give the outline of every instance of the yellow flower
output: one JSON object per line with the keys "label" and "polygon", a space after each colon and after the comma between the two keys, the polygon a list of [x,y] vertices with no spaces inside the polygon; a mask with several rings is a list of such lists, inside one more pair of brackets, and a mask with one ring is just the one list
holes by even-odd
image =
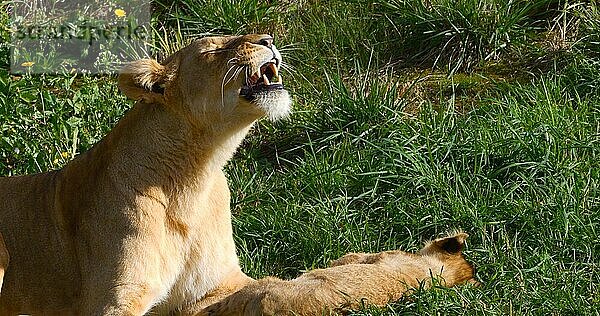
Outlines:
{"label": "yellow flower", "polygon": [[126,15],[126,11],[122,9],[115,9],[114,12],[115,15],[119,17],[125,17]]}
{"label": "yellow flower", "polygon": [[61,155],[63,158],[68,158],[69,154],[66,152],[62,152]]}
{"label": "yellow flower", "polygon": [[34,65],[36,63],[32,61],[26,61],[28,62],[23,62],[21,65],[21,66],[26,67],[30,67]]}

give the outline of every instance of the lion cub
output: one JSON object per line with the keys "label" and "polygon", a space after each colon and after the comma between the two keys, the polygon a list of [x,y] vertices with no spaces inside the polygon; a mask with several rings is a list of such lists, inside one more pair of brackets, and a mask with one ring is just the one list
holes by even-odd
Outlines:
{"label": "lion cub", "polygon": [[253,282],[221,301],[204,309],[204,315],[310,315],[337,314],[358,308],[363,304],[383,305],[401,298],[410,288],[427,287],[431,286],[433,276],[442,284],[449,287],[463,282],[478,283],[473,276],[474,270],[461,254],[467,233],[458,233],[451,236],[434,240],[428,243],[416,254],[396,250],[372,254],[358,253],[350,253],[332,262],[330,268],[312,270],[295,279],[287,281],[270,277]]}

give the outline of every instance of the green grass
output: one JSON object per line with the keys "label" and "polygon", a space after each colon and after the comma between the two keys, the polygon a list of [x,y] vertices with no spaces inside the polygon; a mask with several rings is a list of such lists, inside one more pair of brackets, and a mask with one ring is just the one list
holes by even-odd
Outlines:
{"label": "green grass", "polygon": [[[467,0],[455,1],[251,1],[209,1],[157,4],[156,32],[162,36],[157,45],[171,51],[186,42],[189,37],[210,32],[234,34],[250,32],[272,32],[288,63],[284,78],[295,99],[294,112],[288,121],[259,123],[227,168],[232,192],[235,234],[243,267],[253,278],[269,275],[292,278],[308,268],[321,267],[348,251],[378,251],[395,248],[417,250],[424,241],[459,227],[470,234],[465,256],[475,265],[483,286],[417,291],[408,298],[382,309],[365,309],[355,315],[495,315],[598,315],[600,308],[600,108],[600,14],[596,2],[548,1]],[[65,76],[11,77],[4,68],[0,72],[0,175],[32,173],[60,167],[73,155],[87,149],[113,126],[131,104],[118,95],[114,77]],[[0,45],[0,56],[6,56],[6,45]]]}

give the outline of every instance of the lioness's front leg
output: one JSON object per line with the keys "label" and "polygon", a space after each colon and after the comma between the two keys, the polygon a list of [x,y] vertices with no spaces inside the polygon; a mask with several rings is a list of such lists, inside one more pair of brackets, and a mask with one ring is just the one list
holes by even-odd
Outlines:
{"label": "lioness's front leg", "polygon": [[229,276],[216,288],[211,291],[201,299],[194,303],[187,306],[183,307],[179,316],[203,315],[203,310],[207,307],[218,302],[223,300],[227,297],[254,281],[254,280],[240,271],[235,271]]}
{"label": "lioness's front leg", "polygon": [[95,287],[90,282],[86,287],[98,290],[93,298],[93,293],[88,293],[82,303],[83,305],[80,311],[80,315],[92,315],[119,316],[123,315],[132,316],[138,316],[145,315],[160,298],[163,294],[162,289],[155,284],[152,284],[148,281],[155,278],[150,276],[147,280],[139,280],[135,281],[131,279],[127,280],[122,278],[120,281],[115,281],[113,287],[106,291],[100,291],[99,287]]}
{"label": "lioness's front leg", "polygon": [[[123,279],[114,282],[114,286],[107,291],[102,291],[98,290],[95,297],[90,297],[90,293],[87,294],[80,312],[81,315],[92,315],[119,316],[123,315],[132,316],[138,316],[145,315],[164,294],[162,289],[155,284],[150,284],[156,282],[148,282],[155,277],[150,277],[146,280],[127,280]],[[89,282],[89,288],[95,288]]]}
{"label": "lioness's front leg", "polygon": [[[125,240],[120,244],[107,244],[101,238],[87,237],[86,242],[80,245],[81,249],[87,245],[94,252],[79,251],[80,255],[82,274],[82,289],[80,315],[144,315],[158,302],[168,294],[169,289],[168,280],[174,279],[174,267],[163,263],[163,249],[168,243],[155,234],[139,237],[140,233],[135,237],[124,235],[117,240]],[[173,260],[177,254],[173,254]]]}
{"label": "lioness's front leg", "polygon": [[112,302],[108,302],[100,314],[103,315],[125,315],[138,316],[145,315],[155,303],[159,294],[159,289],[150,287],[147,285],[136,285],[138,286],[125,285],[116,290],[113,297],[111,299]]}
{"label": "lioness's front leg", "polygon": [[9,262],[9,254],[5,244],[3,238],[2,234],[0,232],[0,293],[2,287],[3,279],[6,268],[7,269]]}

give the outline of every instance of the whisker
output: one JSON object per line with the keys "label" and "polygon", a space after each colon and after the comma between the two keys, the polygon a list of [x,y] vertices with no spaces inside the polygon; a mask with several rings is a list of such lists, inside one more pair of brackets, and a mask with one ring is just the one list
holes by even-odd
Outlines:
{"label": "whisker", "polygon": [[281,68],[287,71],[296,71],[296,70],[295,66],[291,65],[292,64],[283,63],[281,66]]}
{"label": "whisker", "polygon": [[222,107],[224,107],[224,87],[228,84],[233,80],[237,78],[241,72],[241,71],[245,69],[245,67],[241,65],[231,65],[226,73],[223,78],[221,86],[221,99]]}
{"label": "whisker", "polygon": [[233,71],[231,76],[226,80],[225,85],[226,85],[237,77],[242,69],[243,69],[242,66],[237,65],[233,68],[236,69]]}
{"label": "whisker", "polygon": [[235,73],[230,79],[230,80],[227,81],[225,85],[226,85],[231,81],[237,78],[241,72],[241,71],[245,69],[244,68],[243,66],[239,66],[239,67]]}
{"label": "whisker", "polygon": [[303,49],[299,46],[295,47],[293,46],[289,46],[287,45],[281,48],[278,48],[279,52],[283,54],[285,52],[295,51]]}
{"label": "whisker", "polygon": [[230,66],[223,77],[221,85],[221,99],[222,107],[224,107],[224,90],[225,84],[226,86],[229,81],[228,79],[226,83],[226,81],[227,77],[231,71],[235,69],[235,68],[239,65],[235,64],[231,66]]}
{"label": "whisker", "polygon": [[231,65],[228,69],[223,78],[222,82],[225,82],[228,77],[228,76],[232,70],[233,70],[239,65]]}
{"label": "whisker", "polygon": [[295,68],[295,67],[289,64],[285,63],[283,64],[282,64],[281,68],[289,74],[293,80],[299,82],[303,81],[308,83],[311,88],[316,92],[318,91],[318,90],[313,83],[313,82],[308,79],[302,72],[298,72]]}
{"label": "whisker", "polygon": [[298,73],[295,67],[291,65],[287,64],[282,64],[281,68],[286,72],[287,72],[294,77]]}

